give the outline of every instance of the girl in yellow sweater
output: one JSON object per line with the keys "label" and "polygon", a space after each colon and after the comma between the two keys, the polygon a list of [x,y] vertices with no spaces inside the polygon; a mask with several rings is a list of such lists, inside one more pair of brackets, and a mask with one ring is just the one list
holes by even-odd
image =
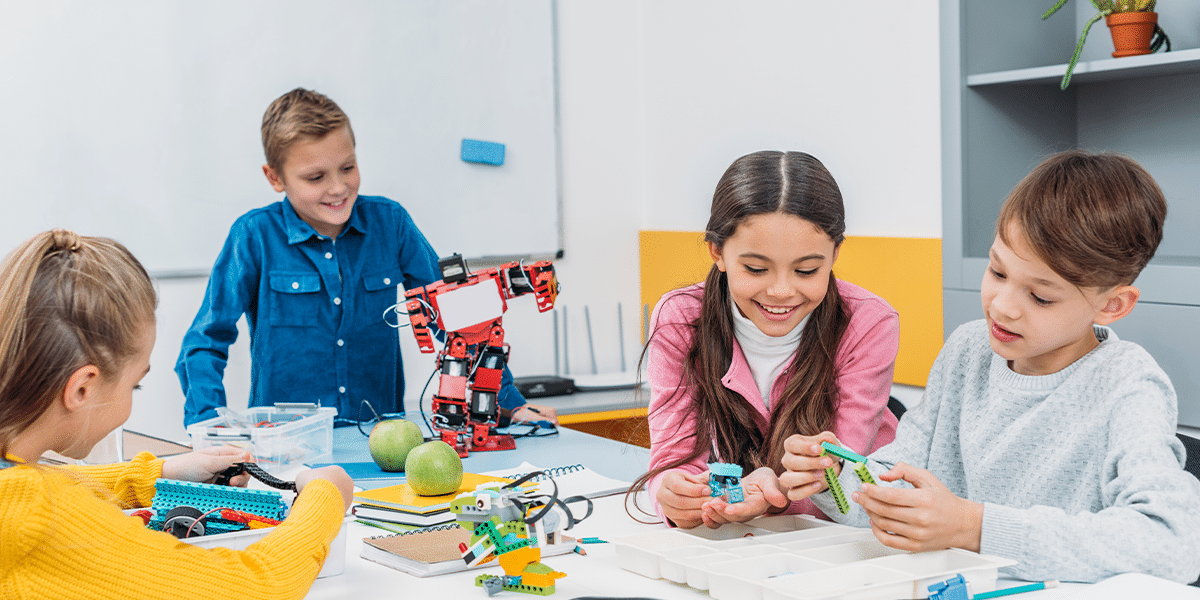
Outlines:
{"label": "girl in yellow sweater", "polygon": [[[150,506],[158,477],[211,483],[228,466],[251,458],[242,450],[212,448],[163,461],[144,452],[128,463],[95,467],[59,468],[36,464],[47,449],[78,459],[130,416],[133,391],[147,371],[155,334],[156,292],[144,268],[120,243],[104,238],[82,237],[61,229],[39,234],[16,248],[0,266],[0,598],[227,598],[232,590],[247,598],[302,598],[319,572],[351,500],[354,484],[338,466],[302,472],[295,480],[299,491],[288,518],[265,538],[242,551],[197,548],[167,534],[146,529],[139,518],[126,516],[120,509]],[[246,474],[233,481],[245,486]]]}

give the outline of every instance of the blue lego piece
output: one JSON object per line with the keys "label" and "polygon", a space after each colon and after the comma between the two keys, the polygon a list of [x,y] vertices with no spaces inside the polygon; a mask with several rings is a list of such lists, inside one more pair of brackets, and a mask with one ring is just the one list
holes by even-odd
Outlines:
{"label": "blue lego piece", "polygon": [[730,477],[740,478],[743,473],[742,467],[736,464],[724,463],[709,463],[709,469],[712,474]]}
{"label": "blue lego piece", "polygon": [[726,490],[724,497],[725,502],[730,504],[744,501],[744,493],[740,487],[734,487]]}
{"label": "blue lego piece", "polygon": [[723,496],[729,504],[744,501],[744,493],[740,484],[740,480],[743,470],[740,465],[725,463],[709,463],[710,477],[709,482],[710,496],[715,497]]}
{"label": "blue lego piece", "polygon": [[[252,489],[165,479],[160,479],[156,481],[156,493],[151,507],[155,514],[148,524],[149,528],[161,530],[167,513],[176,506],[193,506],[203,513],[218,508],[229,508],[276,520],[284,520],[286,508],[279,491]],[[220,519],[217,513],[206,517],[205,532],[210,535],[246,529],[244,524]]]}
{"label": "blue lego piece", "polygon": [[500,143],[469,139],[463,139],[461,147],[461,161],[495,165],[503,165],[505,157],[505,145]]}
{"label": "blue lego piece", "polygon": [[961,574],[957,574],[956,576],[945,581],[928,586],[929,593],[929,600],[970,600],[966,582]]}

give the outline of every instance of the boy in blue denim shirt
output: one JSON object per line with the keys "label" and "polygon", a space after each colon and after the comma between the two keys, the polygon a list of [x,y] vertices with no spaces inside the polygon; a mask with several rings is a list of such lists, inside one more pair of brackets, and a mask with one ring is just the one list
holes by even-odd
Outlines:
{"label": "boy in blue denim shirt", "polygon": [[[355,153],[355,139],[347,116],[332,100],[318,93],[298,88],[273,101],[263,117],[262,136],[267,161],[262,170],[275,192],[286,192],[285,200],[246,213],[235,222],[213,268],[202,306],[184,339],[176,368],[185,396],[185,425],[217,416],[216,409],[227,404],[222,380],[230,346],[237,339],[237,320],[245,313],[249,325],[251,356],[250,406],[272,405],[278,402],[313,402],[338,408],[338,417],[356,419],[374,416],[360,404],[365,399],[378,414],[402,411],[404,386],[397,331],[384,322],[384,313],[398,301],[397,285],[412,289],[441,279],[436,254],[402,205],[383,197],[357,195],[360,180]],[[539,407],[530,415],[506,368],[499,405],[514,412],[514,419],[555,420],[552,408]]]}

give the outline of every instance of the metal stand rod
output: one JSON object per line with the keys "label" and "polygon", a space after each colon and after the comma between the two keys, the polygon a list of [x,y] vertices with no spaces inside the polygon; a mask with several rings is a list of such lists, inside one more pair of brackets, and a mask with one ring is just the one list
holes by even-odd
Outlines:
{"label": "metal stand rod", "polygon": [[563,324],[562,329],[563,339],[563,371],[564,375],[570,375],[569,347],[568,329],[567,306],[562,306]]}
{"label": "metal stand rod", "polygon": [[584,307],[585,323],[592,370],[592,374],[598,374],[598,370],[595,355],[589,308],[586,304]]}
{"label": "metal stand rod", "polygon": [[619,301],[617,304],[618,332],[618,340],[620,351],[620,360],[621,372],[626,372],[626,356],[623,338],[623,322],[622,305]]}
{"label": "metal stand rod", "polygon": [[560,363],[559,351],[560,353],[559,336],[558,311],[556,309],[552,310],[553,326],[554,348],[554,372],[555,376],[561,376]]}
{"label": "metal stand rod", "polygon": [[649,329],[650,325],[650,308],[648,304],[643,304],[643,344],[647,343],[651,334]]}

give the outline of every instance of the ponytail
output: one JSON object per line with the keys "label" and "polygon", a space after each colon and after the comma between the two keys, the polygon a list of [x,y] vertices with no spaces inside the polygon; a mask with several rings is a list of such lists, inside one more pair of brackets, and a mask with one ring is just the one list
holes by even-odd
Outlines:
{"label": "ponytail", "polygon": [[17,247],[0,265],[0,458],[6,453],[13,439],[42,415],[63,390],[73,372],[86,365],[95,365],[105,377],[113,377],[140,350],[139,343],[147,325],[153,324],[157,297],[147,272],[124,246],[108,238],[84,237],[62,228],[37,234]]}

